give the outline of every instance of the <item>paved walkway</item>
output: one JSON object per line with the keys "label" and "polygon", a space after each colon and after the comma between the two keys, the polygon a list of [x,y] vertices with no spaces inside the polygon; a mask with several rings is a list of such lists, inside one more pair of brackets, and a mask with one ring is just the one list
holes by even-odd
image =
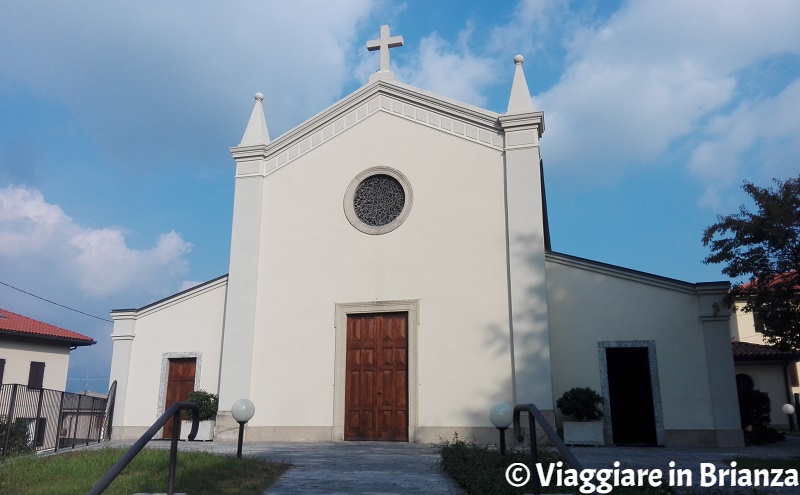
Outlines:
{"label": "paved walkway", "polygon": [[[270,495],[304,495],[317,494],[382,495],[419,493],[464,495],[464,491],[437,467],[438,456],[430,445],[420,444],[369,442],[326,442],[320,443],[246,442],[243,451],[244,455],[291,463],[295,466],[275,485],[265,492]],[[689,468],[693,470],[694,488],[698,488],[700,463],[713,463],[719,468],[729,469],[729,460],[736,457],[786,458],[800,456],[800,437],[788,437],[787,441],[767,446],[739,448],[670,448],[594,447],[573,448],[573,453],[588,468],[612,468],[615,461],[620,461],[620,469],[630,468],[659,469],[666,475],[670,461],[676,461],[676,468]],[[180,442],[179,450],[201,450],[219,453],[236,454],[236,444],[228,442]],[[799,488],[769,488],[760,492],[768,494],[800,494]],[[169,448],[169,441],[154,441],[149,444],[156,448]],[[111,442],[111,446],[123,446],[131,443]]]}
{"label": "paved walkway", "polygon": [[[290,463],[294,465],[281,479],[265,493],[272,495],[310,495],[314,494],[371,495],[415,494],[419,493],[465,495],[464,491],[437,466],[438,456],[431,445],[390,442],[246,442],[243,447],[243,455],[260,457],[275,461]],[[236,442],[180,442],[178,451],[197,450],[236,455]],[[169,448],[169,441],[151,441],[149,445],[156,448]],[[109,446],[125,446],[131,444],[114,441]]]}

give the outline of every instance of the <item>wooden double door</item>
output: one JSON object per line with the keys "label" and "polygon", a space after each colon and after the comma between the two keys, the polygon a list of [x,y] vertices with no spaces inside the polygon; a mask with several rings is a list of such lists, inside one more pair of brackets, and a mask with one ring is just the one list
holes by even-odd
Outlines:
{"label": "wooden double door", "polygon": [[345,440],[408,441],[408,313],[380,313],[348,315],[347,320],[346,377],[344,436]]}

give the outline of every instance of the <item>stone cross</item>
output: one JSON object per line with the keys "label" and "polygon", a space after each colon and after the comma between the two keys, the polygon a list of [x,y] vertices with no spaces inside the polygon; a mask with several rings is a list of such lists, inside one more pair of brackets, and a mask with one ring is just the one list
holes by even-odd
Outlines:
{"label": "stone cross", "polygon": [[396,47],[403,46],[404,42],[402,36],[390,36],[390,29],[389,25],[381,25],[381,34],[379,39],[371,40],[367,42],[367,47],[369,51],[380,50],[380,71],[390,71],[390,62],[389,49]]}

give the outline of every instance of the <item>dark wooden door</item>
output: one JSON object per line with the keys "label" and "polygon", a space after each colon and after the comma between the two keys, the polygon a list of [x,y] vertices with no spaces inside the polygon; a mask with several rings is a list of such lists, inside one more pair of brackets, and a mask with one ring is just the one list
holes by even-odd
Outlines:
{"label": "dark wooden door", "polygon": [[607,348],[606,352],[613,441],[618,445],[656,445],[657,441],[648,348],[642,347],[633,347],[631,348]]}
{"label": "dark wooden door", "polygon": [[408,441],[408,313],[383,313],[366,315],[348,315],[347,334],[345,412],[345,440]]}
{"label": "dark wooden door", "polygon": [[[194,390],[195,375],[196,369],[196,358],[177,358],[169,360],[169,364],[168,377],[164,411],[176,402],[186,401],[190,392]],[[163,431],[163,438],[171,438],[172,432],[172,419],[165,424]]]}

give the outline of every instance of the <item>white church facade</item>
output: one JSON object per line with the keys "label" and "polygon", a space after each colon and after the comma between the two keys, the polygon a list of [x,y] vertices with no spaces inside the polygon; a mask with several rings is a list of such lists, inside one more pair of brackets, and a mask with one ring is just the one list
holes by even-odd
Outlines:
{"label": "white church facade", "polygon": [[278,138],[270,140],[259,93],[241,144],[230,150],[236,163],[234,207],[229,274],[141,308],[111,311],[114,322],[111,379],[118,383],[113,432],[116,438],[137,438],[160,416],[179,384],[220,394],[216,438],[235,438],[238,427],[229,414],[235,400],[249,398],[257,409],[246,430],[246,439],[304,441],[381,440],[431,442],[458,436],[495,440],[496,432],[488,420],[490,406],[498,402],[535,404],[559,427],[562,420],[554,401],[570,387],[590,387],[603,394],[606,444],[695,445],[742,445],[725,297],[728,282],[687,283],[558,253],[550,249],[540,152],[545,116],[534,108],[518,55],[507,113],[500,114],[448,99],[396,81],[389,67],[389,48],[403,43],[382,27],[382,37],[370,45],[381,50],[381,67],[363,87]]}

